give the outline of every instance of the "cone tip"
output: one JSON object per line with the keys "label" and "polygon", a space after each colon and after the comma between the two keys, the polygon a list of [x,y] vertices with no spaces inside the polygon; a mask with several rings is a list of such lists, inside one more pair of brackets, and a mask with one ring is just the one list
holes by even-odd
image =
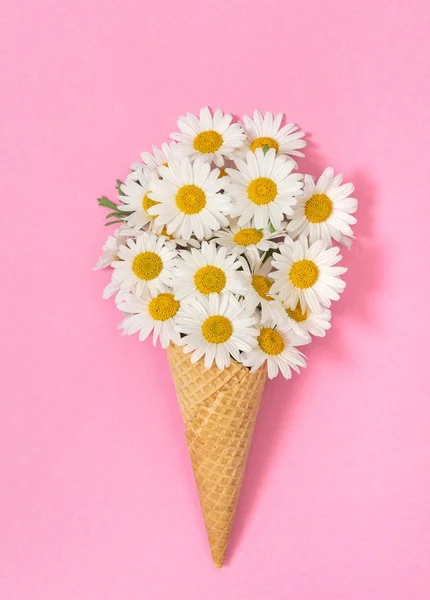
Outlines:
{"label": "cone tip", "polygon": [[213,563],[217,569],[221,569],[224,561],[219,559],[214,559],[213,557]]}
{"label": "cone tip", "polygon": [[216,547],[211,547],[211,553],[212,561],[214,565],[217,569],[221,569],[223,567],[225,558],[226,551],[226,547],[221,551],[220,552],[220,548],[215,546]]}

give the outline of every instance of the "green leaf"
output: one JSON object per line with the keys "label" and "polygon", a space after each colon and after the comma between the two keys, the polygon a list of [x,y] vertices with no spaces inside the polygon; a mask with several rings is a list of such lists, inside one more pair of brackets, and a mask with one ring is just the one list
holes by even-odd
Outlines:
{"label": "green leaf", "polygon": [[268,149],[270,149],[268,145],[266,143],[263,148],[264,155],[265,154],[270,150]]}
{"label": "green leaf", "polygon": [[116,220],[114,221],[110,221],[112,222],[105,223],[105,226],[109,226],[115,224],[124,222],[121,220]]}
{"label": "green leaf", "polygon": [[125,195],[123,191],[121,189],[122,184],[123,186],[123,182],[119,179],[117,179],[116,182],[116,186],[115,186],[120,196],[121,195]]}
{"label": "green leaf", "polygon": [[270,232],[273,233],[276,231],[276,230],[272,223],[270,221]]}
{"label": "green leaf", "polygon": [[117,211],[107,214],[105,218],[108,219],[112,217],[117,217],[122,219],[123,215],[123,214]]}
{"label": "green leaf", "polygon": [[99,206],[101,206],[115,210],[118,208],[118,205],[109,200],[107,197],[104,196],[97,199]]}
{"label": "green leaf", "polygon": [[274,251],[273,247],[272,249],[271,247],[265,254],[262,262],[264,263],[273,255]]}

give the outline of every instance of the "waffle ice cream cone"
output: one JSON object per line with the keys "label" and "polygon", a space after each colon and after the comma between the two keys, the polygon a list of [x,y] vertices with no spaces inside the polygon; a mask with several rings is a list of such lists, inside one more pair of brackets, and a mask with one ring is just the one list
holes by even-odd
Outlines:
{"label": "waffle ice cream cone", "polygon": [[178,399],[185,425],[187,442],[196,482],[213,561],[219,569],[223,564],[231,532],[256,419],[267,376],[265,364],[255,373],[251,373],[247,368],[233,360],[229,368],[222,371],[215,367],[208,370],[204,367],[203,358],[193,365],[181,347],[170,344],[167,353]]}

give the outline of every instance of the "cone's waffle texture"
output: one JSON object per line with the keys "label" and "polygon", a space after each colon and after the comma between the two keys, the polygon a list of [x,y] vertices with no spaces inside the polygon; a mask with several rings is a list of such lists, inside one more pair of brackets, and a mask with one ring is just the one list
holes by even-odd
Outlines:
{"label": "cone's waffle texture", "polygon": [[189,355],[184,354],[182,348],[171,344],[167,351],[171,370],[186,430],[186,438],[191,459],[213,560],[217,567],[221,567],[224,561],[246,464],[248,453],[267,374],[265,365],[254,374],[234,360],[224,372],[214,367],[205,370],[203,359],[194,364],[190,363]]}

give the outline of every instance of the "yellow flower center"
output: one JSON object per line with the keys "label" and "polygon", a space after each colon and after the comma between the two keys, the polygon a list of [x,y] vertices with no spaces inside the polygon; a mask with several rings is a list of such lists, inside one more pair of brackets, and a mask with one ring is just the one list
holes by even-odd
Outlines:
{"label": "yellow flower center", "polygon": [[176,205],[180,211],[188,215],[197,214],[206,206],[206,196],[203,190],[199,187],[193,184],[189,184],[181,187],[176,194]]}
{"label": "yellow flower center", "polygon": [[226,276],[223,270],[215,266],[206,266],[199,269],[194,276],[194,282],[197,290],[203,294],[220,293],[224,288],[226,284]]}
{"label": "yellow flower center", "polygon": [[222,135],[217,132],[213,130],[210,130],[199,133],[195,138],[193,144],[195,150],[201,153],[207,154],[216,152],[221,146],[223,142]]}
{"label": "yellow flower center", "polygon": [[312,287],[318,279],[319,273],[319,269],[313,261],[305,259],[293,263],[289,273],[289,278],[293,285],[298,288],[304,289]]}
{"label": "yellow flower center", "polygon": [[254,204],[259,205],[265,205],[270,203],[276,198],[277,194],[277,185],[272,179],[264,177],[259,177],[250,182],[248,189],[248,197]]}
{"label": "yellow flower center", "polygon": [[258,148],[262,148],[263,150],[266,145],[271,149],[274,148],[276,152],[277,152],[279,148],[279,144],[278,143],[275,139],[268,137],[260,137],[253,140],[253,141],[250,145],[250,150],[254,152]]}
{"label": "yellow flower center", "polygon": [[288,316],[292,319],[297,322],[302,322],[307,320],[308,314],[307,309],[303,312],[302,313],[300,302],[299,302],[296,307],[295,309],[287,308],[285,309]]}
{"label": "yellow flower center", "polygon": [[209,342],[215,344],[220,344],[226,342],[231,337],[233,330],[230,320],[223,316],[216,315],[207,318],[202,325],[202,336]]}
{"label": "yellow flower center", "polygon": [[218,178],[221,178],[229,175],[227,173],[225,169],[225,168],[221,168],[220,171]]}
{"label": "yellow flower center", "polygon": [[234,242],[239,245],[246,246],[256,244],[261,241],[263,237],[263,233],[254,228],[246,228],[237,232],[234,236]]}
{"label": "yellow flower center", "polygon": [[283,338],[281,334],[277,331],[271,328],[263,328],[260,332],[260,334],[257,339],[258,339],[258,344],[262,351],[269,355],[274,356],[279,355],[283,351],[285,347],[285,343]]}
{"label": "yellow flower center", "polygon": [[252,275],[252,285],[253,287],[260,297],[268,301],[272,300],[272,297],[268,295],[268,293],[272,285],[271,280],[267,277],[259,275]]}
{"label": "yellow flower center", "polygon": [[326,221],[330,216],[332,212],[333,208],[333,204],[329,197],[325,194],[315,194],[306,202],[305,209],[305,215],[308,220],[312,223],[320,223]]}
{"label": "yellow flower center", "polygon": [[157,277],[161,273],[163,266],[162,260],[158,254],[150,251],[146,251],[135,256],[132,265],[132,270],[137,277],[143,280],[151,280]]}
{"label": "yellow flower center", "polygon": [[154,320],[162,321],[166,321],[174,317],[179,309],[180,304],[179,301],[175,300],[174,295],[169,293],[161,293],[156,297],[151,300],[148,306],[149,313]]}
{"label": "yellow flower center", "polygon": [[163,164],[162,162],[162,166],[168,167],[168,162],[164,162]]}
{"label": "yellow flower center", "polygon": [[[155,201],[148,197],[149,190],[145,195],[142,200],[142,207],[146,213],[148,213],[148,209],[157,204],[159,203]],[[151,218],[155,218],[155,216],[153,215],[147,215]]]}

